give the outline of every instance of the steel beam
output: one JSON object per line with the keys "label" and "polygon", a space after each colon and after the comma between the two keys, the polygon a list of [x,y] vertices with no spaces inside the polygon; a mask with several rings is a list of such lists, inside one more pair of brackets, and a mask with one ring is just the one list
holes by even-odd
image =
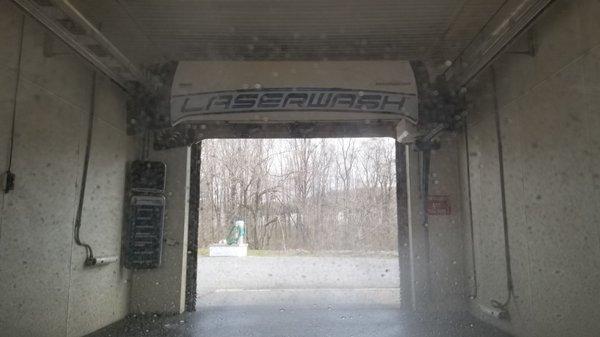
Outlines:
{"label": "steel beam", "polygon": [[88,20],[67,0],[13,0],[14,3],[32,16],[103,73],[128,91],[130,82],[137,82],[143,84],[147,82],[144,73],[124,55]]}
{"label": "steel beam", "polygon": [[555,0],[508,0],[460,55],[445,73],[446,78],[454,88],[459,88],[465,86],[482,71],[522,32]]}

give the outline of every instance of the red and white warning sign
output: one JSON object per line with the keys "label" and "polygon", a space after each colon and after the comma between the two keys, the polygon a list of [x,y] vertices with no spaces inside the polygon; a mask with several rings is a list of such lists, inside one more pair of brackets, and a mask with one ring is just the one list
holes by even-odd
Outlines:
{"label": "red and white warning sign", "polygon": [[451,215],[451,208],[449,195],[429,195],[427,202],[427,211],[426,209],[428,215]]}

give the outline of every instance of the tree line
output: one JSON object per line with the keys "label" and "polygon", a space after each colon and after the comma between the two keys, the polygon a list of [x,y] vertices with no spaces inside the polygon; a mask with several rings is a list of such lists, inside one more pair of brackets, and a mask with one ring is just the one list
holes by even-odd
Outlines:
{"label": "tree line", "polygon": [[397,249],[395,158],[394,140],[381,138],[367,139],[346,138],[340,139],[236,139],[205,140],[202,144],[200,190],[199,247],[205,247],[226,237],[234,220],[241,219],[246,222],[247,242],[251,249],[285,250],[300,249],[315,251],[326,250],[389,251]]}

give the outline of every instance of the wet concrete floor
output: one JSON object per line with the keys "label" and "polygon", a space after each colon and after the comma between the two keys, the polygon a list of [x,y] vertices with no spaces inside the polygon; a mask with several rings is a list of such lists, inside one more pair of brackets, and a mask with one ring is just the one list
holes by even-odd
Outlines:
{"label": "wet concrete floor", "polygon": [[448,316],[422,316],[401,312],[397,301],[383,300],[398,292],[394,289],[306,289],[255,291],[225,291],[206,294],[200,298],[197,312],[165,317],[151,315],[131,317],[88,336],[99,337],[134,337],[138,336],[151,337],[253,337],[405,337],[509,337],[498,330],[477,320],[469,315],[456,313]]}

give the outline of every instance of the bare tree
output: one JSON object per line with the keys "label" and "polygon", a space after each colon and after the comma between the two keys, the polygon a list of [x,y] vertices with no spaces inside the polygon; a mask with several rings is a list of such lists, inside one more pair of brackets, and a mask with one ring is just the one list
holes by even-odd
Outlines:
{"label": "bare tree", "polygon": [[300,249],[323,250],[349,249],[376,250],[396,250],[396,234],[394,151],[393,140],[379,139],[340,139],[336,140],[320,139],[299,139],[281,140],[263,139],[259,140],[213,140],[203,142],[201,177],[200,243],[204,246],[224,238],[232,221],[239,218],[246,220],[250,247],[256,249]]}

